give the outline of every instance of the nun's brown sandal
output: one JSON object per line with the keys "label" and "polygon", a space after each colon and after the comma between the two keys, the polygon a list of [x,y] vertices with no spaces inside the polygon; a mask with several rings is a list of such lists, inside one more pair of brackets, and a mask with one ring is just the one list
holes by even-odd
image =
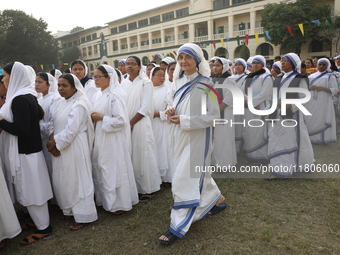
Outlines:
{"label": "nun's brown sandal", "polygon": [[24,224],[21,225],[21,229],[24,230],[29,230],[36,229],[36,226],[33,221],[32,222],[28,222]]}
{"label": "nun's brown sandal", "polygon": [[79,223],[75,222],[74,224],[70,226],[70,231],[76,231],[81,229],[85,227],[88,223]]}
{"label": "nun's brown sandal", "polygon": [[25,245],[34,243],[43,238],[50,235],[51,233],[42,234],[36,233],[34,233],[30,235],[25,238],[21,241],[20,242],[20,243]]}

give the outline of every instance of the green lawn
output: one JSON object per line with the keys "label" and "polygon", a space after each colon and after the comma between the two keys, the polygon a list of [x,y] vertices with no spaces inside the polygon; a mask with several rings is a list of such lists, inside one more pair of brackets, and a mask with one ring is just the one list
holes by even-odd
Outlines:
{"label": "green lawn", "polygon": [[[340,179],[310,178],[318,175],[312,174],[303,178],[284,179],[268,182],[261,178],[243,179],[217,178],[216,181],[225,197],[229,207],[221,213],[211,217],[207,217],[193,225],[187,235],[181,240],[170,246],[165,246],[158,243],[157,237],[168,229],[172,199],[170,190],[159,191],[151,201],[136,205],[133,210],[120,216],[115,216],[98,207],[99,220],[76,232],[69,231],[72,220],[64,221],[60,220],[61,212],[54,206],[50,207],[51,221],[54,231],[52,235],[32,245],[23,246],[18,242],[31,232],[24,232],[7,242],[7,246],[1,250],[0,254],[122,254],[236,254],[340,254]],[[340,163],[340,142],[335,144],[314,146],[316,162],[320,164]],[[238,164],[242,164],[242,156]]]}

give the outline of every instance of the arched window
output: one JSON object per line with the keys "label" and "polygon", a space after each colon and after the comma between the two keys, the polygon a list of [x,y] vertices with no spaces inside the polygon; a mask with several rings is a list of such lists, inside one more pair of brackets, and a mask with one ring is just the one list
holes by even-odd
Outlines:
{"label": "arched window", "polygon": [[224,58],[229,58],[229,54],[227,50],[228,49],[226,49],[222,47],[218,48],[215,52],[215,56],[220,56],[222,55],[226,57]]}
{"label": "arched window", "polygon": [[272,45],[271,45],[268,43],[263,43],[259,45],[256,50],[256,55],[269,56],[273,55],[273,49]]}
{"label": "arched window", "polygon": [[244,58],[242,59],[246,60],[250,57],[250,53],[249,48],[245,45],[241,45],[237,47],[234,52],[234,56],[235,60],[237,58]]}

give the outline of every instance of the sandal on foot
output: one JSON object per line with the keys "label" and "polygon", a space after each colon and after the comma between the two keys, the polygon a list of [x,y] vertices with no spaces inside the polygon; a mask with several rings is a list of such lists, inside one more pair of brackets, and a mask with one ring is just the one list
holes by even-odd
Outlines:
{"label": "sandal on foot", "polygon": [[[169,230],[167,231],[161,235],[158,239],[159,242],[163,244],[172,244],[177,240],[180,238],[178,237],[172,233]],[[167,238],[168,238],[168,241],[162,240],[159,238],[163,235]]]}
{"label": "sandal on foot", "polygon": [[34,222],[27,222],[29,223],[22,224],[21,227],[22,230],[29,230],[36,229],[36,224],[35,226]]}
{"label": "sandal on foot", "polygon": [[25,244],[25,245],[34,243],[43,238],[50,235],[51,233],[42,234],[36,233],[34,233],[30,235],[25,238],[21,241],[20,242],[21,244]]}
{"label": "sandal on foot", "polygon": [[81,229],[84,228],[87,223],[79,223],[75,222],[71,227],[70,225],[70,231],[76,231]]}
{"label": "sandal on foot", "polygon": [[139,202],[145,202],[150,200],[154,195],[154,193],[150,193],[152,194],[142,194],[139,198]]}
{"label": "sandal on foot", "polygon": [[268,181],[272,181],[276,179],[276,176],[275,175],[271,175],[264,180]]}
{"label": "sandal on foot", "polygon": [[126,211],[122,210],[119,210],[111,213],[114,215],[121,215]]}
{"label": "sandal on foot", "polygon": [[217,214],[223,210],[227,207],[227,204],[225,203],[223,203],[218,206],[214,205],[208,214],[208,215],[212,216]]}

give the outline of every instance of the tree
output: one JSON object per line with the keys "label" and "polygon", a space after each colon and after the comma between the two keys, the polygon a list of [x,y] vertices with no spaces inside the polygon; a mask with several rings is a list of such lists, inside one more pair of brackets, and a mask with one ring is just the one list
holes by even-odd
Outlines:
{"label": "tree", "polygon": [[[295,2],[280,3],[271,4],[267,4],[261,14],[262,18],[261,22],[265,31],[269,31],[269,34],[272,40],[265,39],[276,45],[281,45],[288,49],[294,49],[297,54],[299,55],[301,51],[301,47],[310,39],[320,39],[318,34],[321,28],[319,28],[317,24],[312,23],[313,20],[324,20],[331,15],[331,7],[325,3],[319,4],[315,4],[309,0],[298,0]],[[302,34],[297,24],[303,24],[304,28],[304,37]],[[288,26],[292,27],[292,32],[294,36],[291,36],[286,28]]]}
{"label": "tree", "polygon": [[73,33],[84,30],[84,28],[79,26],[78,26],[74,28],[69,32],[72,33]]}
{"label": "tree", "polygon": [[330,56],[333,56],[332,47],[332,45],[335,45],[336,53],[339,54],[338,48],[339,50],[340,32],[340,16],[335,16],[333,17],[332,18],[332,28],[330,27],[328,23],[324,22],[321,24],[321,28],[320,37],[321,37],[323,41],[329,42],[331,47],[330,48]]}
{"label": "tree", "polygon": [[79,58],[80,56],[80,49],[76,46],[71,46],[73,47],[66,48],[63,52],[61,58],[62,62],[65,63],[70,63],[74,60]]}
{"label": "tree", "polygon": [[58,42],[47,30],[47,23],[41,19],[38,20],[33,17],[28,15],[21,11],[13,10],[6,10],[0,13],[0,59],[5,63],[16,61],[19,61],[25,64],[38,65],[57,64],[58,56]]}

